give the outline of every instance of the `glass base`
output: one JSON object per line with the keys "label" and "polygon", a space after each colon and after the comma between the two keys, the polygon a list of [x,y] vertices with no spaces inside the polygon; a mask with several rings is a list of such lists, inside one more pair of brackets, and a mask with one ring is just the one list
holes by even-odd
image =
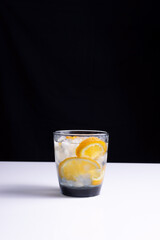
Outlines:
{"label": "glass base", "polygon": [[102,185],[100,185],[93,187],[83,187],[73,188],[72,186],[72,188],[61,185],[60,184],[60,189],[61,187],[62,194],[73,197],[89,197],[96,196],[100,194],[101,186]]}

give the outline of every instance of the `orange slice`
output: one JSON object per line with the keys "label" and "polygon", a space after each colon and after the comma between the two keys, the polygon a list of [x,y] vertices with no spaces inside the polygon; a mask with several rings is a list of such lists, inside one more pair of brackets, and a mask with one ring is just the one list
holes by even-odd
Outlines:
{"label": "orange slice", "polygon": [[107,146],[105,142],[100,139],[96,137],[89,137],[80,143],[76,150],[76,153],[77,157],[84,157],[92,159],[97,159],[107,151]]}
{"label": "orange slice", "polygon": [[79,176],[84,176],[90,175],[90,172],[97,169],[100,169],[100,165],[96,161],[89,159],[84,158],[70,157],[72,158],[67,158],[61,162],[60,161],[59,168],[59,176],[62,178],[66,178],[64,179],[69,180],[76,181]]}
{"label": "orange slice", "polygon": [[91,171],[90,176],[91,176],[92,184],[93,185],[100,185],[102,182],[104,177],[105,169],[105,165],[102,169],[98,169]]}
{"label": "orange slice", "polygon": [[71,139],[72,140],[76,138],[78,138],[78,136],[66,136],[67,139]]}

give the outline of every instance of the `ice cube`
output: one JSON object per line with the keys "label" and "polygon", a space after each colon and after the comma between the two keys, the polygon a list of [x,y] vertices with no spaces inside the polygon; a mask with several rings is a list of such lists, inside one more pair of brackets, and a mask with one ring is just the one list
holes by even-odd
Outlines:
{"label": "ice cube", "polygon": [[96,161],[102,166],[105,162],[106,164],[107,158],[107,152],[103,155],[101,155]]}

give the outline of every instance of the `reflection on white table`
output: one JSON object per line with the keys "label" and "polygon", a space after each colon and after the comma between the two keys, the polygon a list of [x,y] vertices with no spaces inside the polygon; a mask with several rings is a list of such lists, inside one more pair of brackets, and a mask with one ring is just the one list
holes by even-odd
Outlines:
{"label": "reflection on white table", "polygon": [[105,177],[100,196],[87,198],[74,198],[63,196],[60,192],[55,165],[54,163],[6,162],[0,162],[0,240],[83,240],[160,240],[160,164],[138,164],[108,163],[107,165]]}

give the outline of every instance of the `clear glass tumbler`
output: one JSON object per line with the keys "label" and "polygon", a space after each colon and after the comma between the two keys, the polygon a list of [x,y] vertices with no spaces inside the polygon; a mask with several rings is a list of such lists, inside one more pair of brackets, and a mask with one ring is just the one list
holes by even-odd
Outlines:
{"label": "clear glass tumbler", "polygon": [[61,191],[65,195],[76,197],[87,197],[99,195],[103,180],[107,159],[108,145],[109,139],[109,135],[106,131],[90,130],[61,130],[54,132],[54,139],[55,159]]}

